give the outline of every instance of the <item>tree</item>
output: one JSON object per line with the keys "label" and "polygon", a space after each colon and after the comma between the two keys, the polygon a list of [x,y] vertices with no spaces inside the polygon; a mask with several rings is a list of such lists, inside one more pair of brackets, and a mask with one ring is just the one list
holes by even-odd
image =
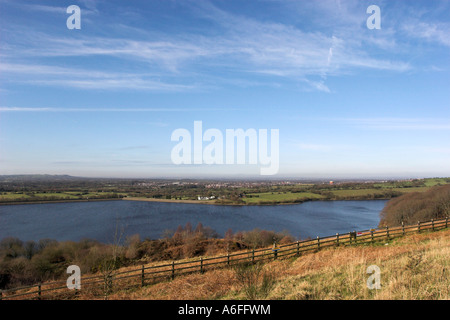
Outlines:
{"label": "tree", "polygon": [[385,206],[380,215],[380,226],[399,226],[402,222],[406,224],[414,224],[418,221],[428,221],[432,219],[439,219],[444,218],[450,214],[450,185],[449,185],[431,187],[427,192],[420,192],[408,193],[390,200]]}
{"label": "tree", "polygon": [[120,267],[119,258],[123,252],[124,248],[120,245],[124,230],[119,230],[118,224],[116,224],[114,239],[112,246],[110,247],[111,251],[103,260],[100,266],[100,270],[102,274],[103,282],[103,290],[105,301],[113,289],[113,277],[116,270]]}

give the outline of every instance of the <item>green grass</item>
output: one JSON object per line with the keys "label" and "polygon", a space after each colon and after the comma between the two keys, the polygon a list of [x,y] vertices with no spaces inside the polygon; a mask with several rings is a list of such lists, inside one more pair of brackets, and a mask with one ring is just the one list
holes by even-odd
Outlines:
{"label": "green grass", "polygon": [[434,186],[440,184],[449,184],[448,179],[449,178],[431,178],[429,179],[425,179],[425,185],[428,187]]}
{"label": "green grass", "polygon": [[29,196],[25,194],[17,194],[12,192],[8,192],[5,196],[5,194],[1,194],[0,196],[0,200],[6,200],[4,201],[10,200],[14,200],[22,198],[29,198]]}
{"label": "green grass", "polygon": [[273,192],[268,192],[266,193],[258,193],[248,194],[246,198],[242,198],[246,203],[271,202],[285,202],[299,200],[313,199],[317,199],[324,198],[323,196],[313,193],[307,192],[295,193],[289,192],[283,193]]}
{"label": "green grass", "polygon": [[403,193],[418,192],[424,192],[428,190],[429,190],[430,187],[410,187],[406,188],[393,188],[389,190],[398,191]]}
{"label": "green grass", "polygon": [[344,190],[331,190],[331,191],[335,196],[342,197],[359,197],[374,194],[382,194],[386,192],[387,191],[395,191],[403,193],[418,192],[424,192],[430,189],[430,187],[396,187],[392,188],[388,188],[378,189],[372,188],[364,189],[360,189],[350,190],[352,189]]}
{"label": "green grass", "polygon": [[330,190],[333,194],[339,197],[346,197],[359,196],[363,196],[371,194],[382,194],[386,191],[383,189],[377,189],[371,188],[373,189],[357,189],[353,190],[349,189],[350,190]]}
{"label": "green grass", "polygon": [[[25,200],[26,201],[30,201],[37,200],[35,201],[44,200],[75,200],[79,199],[93,198],[109,194],[109,192],[90,192],[86,194],[82,194],[82,192],[74,192],[70,191],[70,192],[34,192],[23,192],[25,193],[7,192],[0,195],[0,202],[17,201]],[[124,193],[119,193],[119,195],[127,195]]]}
{"label": "green grass", "polygon": [[[413,186],[416,185],[417,181],[401,181],[397,182],[393,182],[375,183],[374,186],[388,189],[391,188],[408,188]],[[419,181],[423,183],[426,187],[430,187],[435,186],[441,184],[441,185],[450,183],[450,179],[448,178],[428,178],[424,179],[420,179]]]}

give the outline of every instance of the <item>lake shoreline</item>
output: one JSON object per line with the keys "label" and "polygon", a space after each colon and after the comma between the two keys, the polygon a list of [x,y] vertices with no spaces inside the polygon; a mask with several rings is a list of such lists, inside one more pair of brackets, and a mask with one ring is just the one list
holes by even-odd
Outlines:
{"label": "lake shoreline", "polygon": [[39,204],[60,203],[71,203],[86,202],[90,202],[111,201],[118,201],[123,200],[120,198],[109,198],[105,199],[80,199],[64,200],[66,199],[58,200],[47,200],[27,201],[21,201],[13,202],[15,201],[9,202],[0,202],[0,206],[16,205],[35,204]]}
{"label": "lake shoreline", "polygon": [[306,202],[317,201],[358,201],[381,200],[389,200],[392,198],[361,198],[332,198],[334,199],[326,198],[315,198],[301,199],[294,202],[284,202],[262,203],[245,203],[241,204],[225,203],[218,203],[210,201],[200,200],[177,200],[165,199],[145,198],[131,197],[129,198],[122,198],[122,200],[136,201],[151,202],[176,203],[195,204],[220,205],[225,206],[263,206],[286,205],[292,205],[301,204]]}
{"label": "lake shoreline", "polygon": [[199,204],[205,205],[228,206],[264,206],[287,205],[294,205],[312,201],[356,201],[379,200],[389,200],[392,198],[376,198],[378,199],[360,197],[356,198],[341,198],[343,199],[335,198],[331,199],[327,198],[317,198],[301,199],[294,201],[266,203],[221,203],[214,202],[217,200],[186,200],[164,199],[151,198],[131,197],[126,197],[122,198],[94,199],[84,199],[62,200],[42,200],[34,201],[0,202],[0,206],[34,204],[66,203],[90,202],[111,201],[131,201],[154,202],[166,203]]}

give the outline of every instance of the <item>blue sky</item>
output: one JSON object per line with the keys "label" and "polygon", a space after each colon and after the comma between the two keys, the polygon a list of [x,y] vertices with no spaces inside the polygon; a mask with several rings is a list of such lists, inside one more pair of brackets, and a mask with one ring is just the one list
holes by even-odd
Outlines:
{"label": "blue sky", "polygon": [[[310,178],[372,178],[450,176],[450,1],[291,1],[287,0],[243,1],[48,1],[0,0],[0,174],[66,174],[97,177],[259,177],[259,165],[174,165],[170,157],[172,148],[177,144],[169,139],[176,128],[193,129],[194,121],[202,121],[204,129],[279,129],[280,139],[279,172],[275,177]],[[77,4],[81,10],[81,30],[68,30],[66,7]],[[367,29],[368,5],[379,5],[381,12],[381,29]]]}

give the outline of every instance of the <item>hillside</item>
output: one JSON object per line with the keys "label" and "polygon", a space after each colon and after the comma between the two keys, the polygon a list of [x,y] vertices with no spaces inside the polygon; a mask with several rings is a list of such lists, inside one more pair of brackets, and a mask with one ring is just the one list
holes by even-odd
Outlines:
{"label": "hillside", "polygon": [[[386,242],[375,244],[325,249],[316,253],[312,253],[296,258],[273,261],[264,265],[259,271],[260,281],[265,278],[266,287],[261,283],[256,290],[257,299],[379,299],[442,299],[446,300],[450,298],[450,282],[449,278],[450,262],[450,230],[446,229],[432,233],[414,234]],[[243,285],[242,272],[231,269],[220,269],[207,272],[203,275],[198,273],[178,277],[171,281],[111,294],[110,299],[168,299],[173,300],[184,299],[247,299],[246,286]],[[369,276],[366,272],[367,267],[374,264],[381,269],[381,290],[369,290],[365,284]],[[79,298],[92,299],[88,294]]]}
{"label": "hillside", "polygon": [[402,222],[406,224],[412,224],[418,221],[428,221],[432,219],[442,219],[450,215],[450,185],[444,185],[440,186],[434,186],[424,192],[415,192],[403,194],[403,195],[390,200],[383,209],[380,215],[380,226],[386,225],[393,226],[399,226]]}
{"label": "hillside", "polygon": [[71,181],[85,180],[89,178],[78,177],[67,175],[60,175],[38,174],[24,174],[22,175],[0,175],[0,182],[25,182],[29,183],[36,182],[40,182]]}
{"label": "hillside", "polygon": [[[377,299],[389,300],[416,299],[449,300],[450,282],[448,272],[450,265],[450,229],[446,228],[448,219],[434,223],[420,224],[420,234],[416,226],[365,233],[358,233],[354,242],[340,234],[338,247],[335,238],[327,243],[326,238],[320,238],[320,251],[317,239],[280,246],[278,254],[266,249],[245,251],[227,256],[222,255],[173,261],[160,261],[140,266],[124,266],[115,270],[116,261],[109,257],[97,273],[83,272],[81,291],[67,290],[66,280],[37,282],[32,286],[0,291],[0,298],[7,299],[66,299],[89,300],[107,299],[116,300],[251,300],[259,299],[280,300],[316,300]],[[368,289],[367,284],[370,276],[367,272],[369,266],[379,268],[381,289]],[[44,260],[40,259],[41,265],[49,270]],[[51,247],[51,252],[60,252],[57,247]]]}

